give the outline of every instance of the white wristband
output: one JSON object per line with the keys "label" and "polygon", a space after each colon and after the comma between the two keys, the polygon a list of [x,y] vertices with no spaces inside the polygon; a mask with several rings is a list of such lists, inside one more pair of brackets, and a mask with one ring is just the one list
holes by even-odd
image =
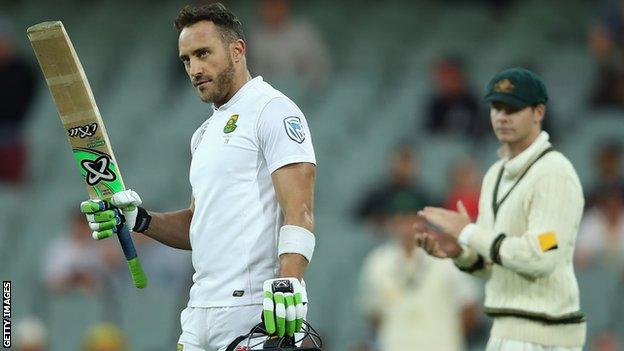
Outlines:
{"label": "white wristband", "polygon": [[469,246],[469,242],[470,238],[474,233],[476,230],[476,226],[474,223],[470,223],[463,228],[458,238],[458,242],[463,245],[465,246]]}
{"label": "white wristband", "polygon": [[281,227],[279,234],[278,249],[278,256],[289,253],[295,253],[304,256],[310,263],[315,247],[315,235],[306,229],[295,225],[285,225]]}

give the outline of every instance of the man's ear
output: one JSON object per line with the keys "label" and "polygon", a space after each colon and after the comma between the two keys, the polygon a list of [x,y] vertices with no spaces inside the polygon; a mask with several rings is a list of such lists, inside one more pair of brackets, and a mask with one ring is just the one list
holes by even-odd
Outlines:
{"label": "man's ear", "polygon": [[237,40],[231,43],[230,46],[230,52],[232,60],[234,63],[238,63],[245,55],[246,49],[246,43],[241,39],[237,39]]}
{"label": "man's ear", "polygon": [[534,107],[535,122],[538,123],[539,123],[543,122],[545,115],[546,110],[546,106],[543,104],[539,104]]}

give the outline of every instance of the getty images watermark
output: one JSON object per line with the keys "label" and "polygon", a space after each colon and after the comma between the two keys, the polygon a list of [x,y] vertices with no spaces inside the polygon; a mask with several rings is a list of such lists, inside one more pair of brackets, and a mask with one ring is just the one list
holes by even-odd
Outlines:
{"label": "getty images watermark", "polygon": [[3,281],[3,292],[2,296],[3,306],[2,312],[3,320],[3,343],[2,341],[3,348],[11,348],[11,281]]}

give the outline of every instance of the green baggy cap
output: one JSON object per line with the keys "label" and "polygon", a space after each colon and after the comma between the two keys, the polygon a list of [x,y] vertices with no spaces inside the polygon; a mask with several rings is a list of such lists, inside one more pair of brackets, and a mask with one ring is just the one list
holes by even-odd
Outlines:
{"label": "green baggy cap", "polygon": [[517,67],[502,71],[494,76],[487,86],[484,100],[487,102],[501,102],[519,109],[540,104],[545,104],[548,100],[548,96],[545,85],[540,77],[536,74],[527,69]]}

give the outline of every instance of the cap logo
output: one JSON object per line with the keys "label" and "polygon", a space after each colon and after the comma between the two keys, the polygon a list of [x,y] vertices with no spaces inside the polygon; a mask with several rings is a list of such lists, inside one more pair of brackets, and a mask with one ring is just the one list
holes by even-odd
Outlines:
{"label": "cap logo", "polygon": [[511,82],[509,79],[505,79],[498,81],[495,85],[493,91],[500,93],[508,93],[506,94],[512,93],[515,88],[515,87]]}

